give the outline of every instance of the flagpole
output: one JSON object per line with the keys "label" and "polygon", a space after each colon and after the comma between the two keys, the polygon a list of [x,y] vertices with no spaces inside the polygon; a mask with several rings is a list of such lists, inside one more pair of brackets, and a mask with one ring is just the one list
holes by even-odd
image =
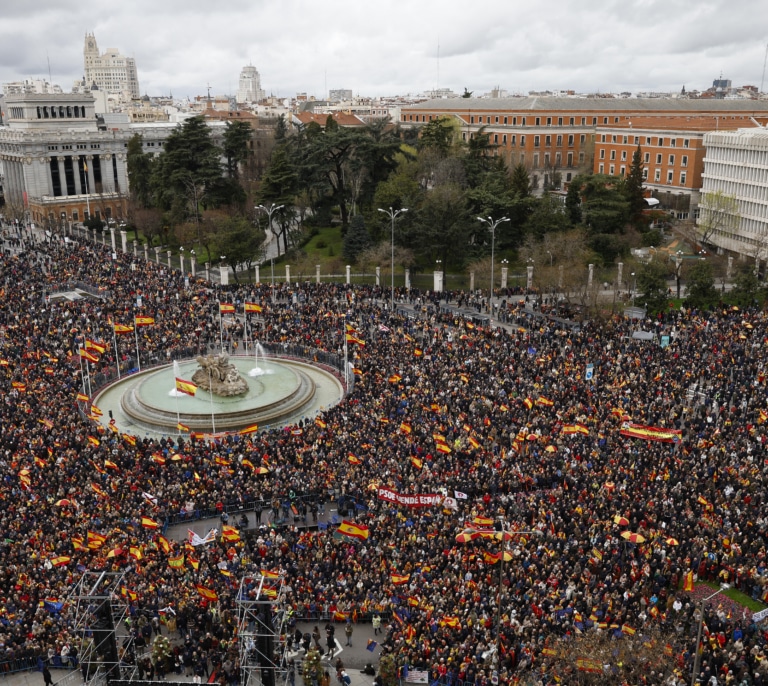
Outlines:
{"label": "flagpole", "polygon": [[137,363],[138,371],[141,372],[140,357],[138,339],[138,335],[137,330],[138,328],[136,324],[136,318],[134,315],[134,324],[135,342],[137,358]]}
{"label": "flagpole", "polygon": [[88,394],[90,398],[90,395],[87,391],[85,383],[85,377],[83,367],[83,359],[80,353],[80,347],[78,347],[78,356],[80,363],[80,369],[82,384],[82,389],[84,394]]}
{"label": "flagpole", "polygon": [[244,301],[244,317],[245,339],[245,354],[247,358],[248,352],[248,324],[246,306]]}
{"label": "flagpole", "polygon": [[113,332],[113,339],[114,351],[116,362],[118,381],[121,377],[120,371],[120,367],[119,352],[117,346],[117,342],[115,328],[113,322],[112,326]]}
{"label": "flagpole", "polygon": [[224,352],[223,345],[223,317],[221,309],[221,301],[219,301],[220,327],[220,345],[222,354]]}
{"label": "flagpole", "polygon": [[87,358],[86,359],[86,368],[88,383],[88,393],[91,398],[92,396],[92,391],[90,375],[90,371],[89,362]]}
{"label": "flagpole", "polygon": [[215,424],[215,416],[213,398],[212,388],[211,371],[209,366],[208,370],[209,380],[209,393],[211,408],[212,430],[213,435],[216,433]]}
{"label": "flagpole", "polygon": [[348,347],[346,326],[343,333],[344,335],[344,374],[345,384],[347,387],[348,392],[349,381],[348,376]]}
{"label": "flagpole", "polygon": [[87,163],[88,162],[84,162],[84,169],[85,173],[84,175],[85,179],[86,193],[86,199],[88,219],[90,220],[91,218],[90,212],[89,195],[88,171]]}
{"label": "flagpole", "polygon": [[178,435],[181,435],[181,429],[179,428],[180,420],[180,415],[178,401],[178,396],[179,392],[176,386],[176,381],[174,377],[174,385],[175,383],[174,391],[177,419],[177,431]]}

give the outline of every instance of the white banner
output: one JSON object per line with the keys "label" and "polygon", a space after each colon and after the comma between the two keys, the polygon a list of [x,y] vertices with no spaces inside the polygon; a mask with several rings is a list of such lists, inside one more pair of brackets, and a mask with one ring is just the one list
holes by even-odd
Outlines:
{"label": "white banner", "polygon": [[407,675],[406,674],[405,680],[407,683],[424,684],[428,684],[428,671],[424,670],[416,671],[409,671]]}

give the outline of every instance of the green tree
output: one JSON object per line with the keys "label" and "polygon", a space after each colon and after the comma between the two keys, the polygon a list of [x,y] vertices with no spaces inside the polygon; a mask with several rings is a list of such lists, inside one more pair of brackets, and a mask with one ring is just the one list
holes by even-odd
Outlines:
{"label": "green tree", "polygon": [[493,154],[494,146],[490,142],[490,134],[486,132],[485,127],[482,127],[478,132],[471,136],[467,146],[467,152],[464,158],[464,166],[467,183],[470,188],[477,187],[482,181],[486,173],[490,171],[494,157]]}
{"label": "green tree", "polygon": [[182,126],[171,133],[166,142],[163,153],[157,157],[153,165],[152,184],[158,206],[169,213],[172,223],[180,223],[193,216],[198,223],[201,208],[219,206],[221,199],[220,191],[223,179],[220,161],[221,150],[213,143],[210,130],[202,117],[198,116],[186,120]]}
{"label": "green tree", "polygon": [[278,250],[280,253],[280,243],[281,237],[283,242],[283,252],[288,251],[288,231],[291,219],[293,215],[292,206],[295,196],[299,189],[299,178],[297,170],[292,160],[291,151],[287,142],[282,142],[274,149],[268,166],[263,176],[258,196],[258,201],[267,205],[284,206],[273,215],[273,223],[272,230],[277,229]]}
{"label": "green tree", "polygon": [[530,196],[531,183],[530,176],[524,164],[519,162],[512,170],[511,181],[511,188],[518,197],[523,198]]}
{"label": "green tree", "polygon": [[655,314],[666,310],[667,302],[667,279],[668,273],[664,264],[658,260],[654,260],[642,265],[637,272],[637,288],[638,292],[636,304],[644,304],[649,314]]}
{"label": "green tree", "polygon": [[252,137],[253,129],[248,121],[236,120],[226,122],[226,128],[223,135],[223,149],[226,160],[227,175],[231,178],[239,179],[239,168],[247,159],[249,155],[249,149],[248,144]]}
{"label": "green tree", "polygon": [[577,176],[571,182],[567,191],[565,203],[568,216],[571,224],[575,226],[581,223],[582,219],[581,204],[581,177]]}
{"label": "green tree", "polygon": [[235,281],[239,281],[237,271],[237,267],[241,265],[245,267],[246,271],[250,271],[253,264],[260,256],[261,248],[265,238],[265,231],[254,226],[247,218],[240,216],[230,216],[223,219],[219,225],[215,238],[216,252],[221,256],[225,256],[225,261],[232,269]]}
{"label": "green tree", "polygon": [[751,307],[757,302],[759,294],[760,288],[759,280],[753,265],[747,264],[742,264],[735,277],[734,286],[730,294],[730,299],[741,307]]}
{"label": "green tree", "polygon": [[525,228],[526,233],[532,234],[540,240],[545,234],[555,232],[564,232],[570,228],[570,223],[564,206],[559,200],[545,193],[541,198],[535,199],[532,204],[532,210],[526,221]]}
{"label": "green tree", "polygon": [[705,260],[697,260],[687,271],[687,292],[686,305],[690,307],[699,308],[710,308],[716,304],[719,299],[719,295],[715,287],[715,281],[711,264]]}
{"label": "green tree", "polygon": [[641,217],[643,209],[648,206],[644,199],[643,187],[643,172],[642,151],[639,143],[633,154],[629,174],[623,187],[625,198],[629,205],[629,212],[630,216],[633,220],[637,220]]}
{"label": "green tree", "polygon": [[424,125],[419,132],[419,145],[420,149],[432,148],[437,150],[446,155],[454,144],[456,136],[456,129],[451,119],[447,117],[439,117]]}
{"label": "green tree", "polygon": [[143,151],[143,139],[140,134],[136,134],[129,139],[127,147],[127,169],[131,199],[141,208],[151,207],[152,203],[152,157]]}
{"label": "green tree", "polygon": [[351,220],[349,229],[344,239],[343,250],[343,256],[346,262],[351,264],[356,263],[359,255],[371,246],[371,240],[365,225],[365,221],[361,215],[354,215]]}

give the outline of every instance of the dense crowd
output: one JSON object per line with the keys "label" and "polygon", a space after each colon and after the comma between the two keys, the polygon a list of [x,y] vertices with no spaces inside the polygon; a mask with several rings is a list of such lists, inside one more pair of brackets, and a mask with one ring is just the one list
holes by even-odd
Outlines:
{"label": "dense crowd", "polygon": [[[356,620],[385,617],[380,649],[448,684],[490,684],[492,656],[499,645],[501,684],[532,678],[543,685],[572,680],[601,642],[634,648],[636,667],[624,667],[614,683],[682,684],[691,677],[701,598],[725,581],[758,601],[768,593],[765,428],[768,319],[759,311],[675,312],[648,325],[658,336],[669,335],[668,346],[632,339],[633,323],[618,317],[571,332],[541,319],[534,326],[481,328],[435,307],[428,316],[405,317],[389,311],[386,291],[341,285],[211,286],[122,253],[114,261],[106,248],[51,241],[23,252],[9,251],[0,260],[0,461],[2,465],[0,524],[0,660],[29,656],[75,660],[82,647],[65,600],[83,570],[125,570],[129,626],[141,649],[160,631],[177,637],[171,658],[141,663],[142,673],[175,669],[234,682],[238,658],[235,593],[241,578],[277,570],[287,590],[274,604],[298,616]],[[209,439],[126,437],[75,399],[84,391],[77,349],[87,339],[106,345],[92,372],[135,366],[133,340],[113,346],[113,324],[131,325],[134,315],[154,317],[154,325],[140,330],[143,363],[225,347],[234,353],[243,343],[242,315],[219,330],[218,301],[260,303],[248,326],[257,339],[339,352],[349,329],[365,345],[351,344],[357,384],[341,403],[299,427]],[[312,495],[312,503],[348,495],[359,504],[354,518],[368,536],[355,538],[327,529],[264,528],[254,536],[185,549],[184,541],[170,541],[142,521],[160,522],[181,512],[251,501],[284,502],[288,496]],[[700,684],[768,684],[766,634],[747,609],[718,594],[705,608]],[[404,494],[443,494],[444,505],[408,509],[379,499],[378,486]],[[489,536],[459,544],[455,537],[468,527],[489,528],[500,522],[506,530],[527,531],[503,543]],[[662,442],[623,435],[627,423],[681,430],[680,441]],[[75,281],[90,283],[107,297],[50,301],[50,292]],[[526,320],[511,297],[504,315],[509,322]],[[136,641],[125,646],[122,660],[136,660]],[[510,558],[497,562],[502,546]],[[168,565],[185,554],[182,567]]]}

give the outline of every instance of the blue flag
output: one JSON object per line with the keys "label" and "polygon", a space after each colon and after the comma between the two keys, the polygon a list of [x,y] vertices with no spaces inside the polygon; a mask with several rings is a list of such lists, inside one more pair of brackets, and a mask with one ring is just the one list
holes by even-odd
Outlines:
{"label": "blue flag", "polygon": [[377,642],[371,639],[368,639],[366,649],[371,652],[374,652],[377,646]]}

